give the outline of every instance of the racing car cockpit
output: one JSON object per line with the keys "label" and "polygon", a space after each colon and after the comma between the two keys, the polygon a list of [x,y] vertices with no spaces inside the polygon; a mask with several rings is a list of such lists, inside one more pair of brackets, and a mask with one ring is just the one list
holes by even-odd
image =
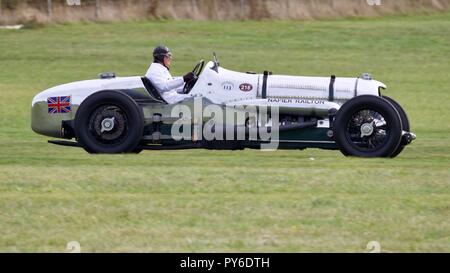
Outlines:
{"label": "racing car cockpit", "polygon": [[[196,83],[202,71],[205,64],[205,61],[202,59],[195,65],[192,71],[194,75],[193,79],[190,81],[185,83],[183,88],[183,92],[184,94],[188,94],[192,89]],[[157,100],[167,104],[167,103],[148,78],[144,76],[145,77],[141,77],[143,84],[150,95],[151,96]],[[214,55],[214,62],[218,67],[218,63],[215,54]]]}
{"label": "racing car cockpit", "polygon": [[145,77],[141,77],[141,79],[147,91],[150,95],[152,97],[156,100],[162,102],[160,103],[168,104],[162,97],[161,95],[156,89],[148,78],[144,76]]}

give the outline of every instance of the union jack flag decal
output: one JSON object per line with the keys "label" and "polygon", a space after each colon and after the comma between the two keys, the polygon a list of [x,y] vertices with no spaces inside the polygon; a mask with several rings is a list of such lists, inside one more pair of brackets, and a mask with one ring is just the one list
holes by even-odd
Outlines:
{"label": "union jack flag decal", "polygon": [[71,111],[71,97],[69,96],[61,96],[59,97],[50,97],[47,99],[48,109],[48,113],[50,114],[63,113],[70,113]]}

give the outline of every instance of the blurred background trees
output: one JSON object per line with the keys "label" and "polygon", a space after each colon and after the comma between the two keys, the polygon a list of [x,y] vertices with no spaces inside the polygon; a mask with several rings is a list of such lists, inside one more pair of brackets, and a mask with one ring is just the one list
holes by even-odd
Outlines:
{"label": "blurred background trees", "polygon": [[376,1],[370,0],[0,0],[0,24],[8,24],[21,23],[29,21],[36,21],[40,23],[80,21],[108,21],[146,19],[176,19],[211,20],[239,20],[282,19],[299,20],[321,18],[329,18],[353,16],[372,16],[392,14],[425,13],[450,9],[450,0],[380,0]]}

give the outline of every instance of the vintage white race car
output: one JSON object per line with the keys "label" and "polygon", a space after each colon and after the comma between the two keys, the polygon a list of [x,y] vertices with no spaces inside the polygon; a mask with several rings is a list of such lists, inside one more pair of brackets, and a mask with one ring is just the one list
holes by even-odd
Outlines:
{"label": "vintage white race car", "polygon": [[146,77],[117,77],[112,73],[101,73],[100,79],[74,82],[50,88],[36,95],[32,102],[32,129],[39,134],[57,138],[70,139],[75,138],[76,142],[64,140],[50,140],[51,143],[72,146],[80,146],[90,153],[136,153],[146,149],[179,149],[194,148],[227,149],[258,148],[264,145],[282,149],[297,149],[310,148],[338,149],[345,155],[368,157],[396,157],[414,138],[405,112],[396,101],[380,93],[386,86],[366,73],[354,78],[338,77],[310,77],[273,75],[268,71],[258,74],[252,72],[240,73],[221,68],[215,54],[214,60],[205,64],[202,59],[194,68],[195,79],[184,86],[184,93],[191,95],[177,104],[167,104]]}

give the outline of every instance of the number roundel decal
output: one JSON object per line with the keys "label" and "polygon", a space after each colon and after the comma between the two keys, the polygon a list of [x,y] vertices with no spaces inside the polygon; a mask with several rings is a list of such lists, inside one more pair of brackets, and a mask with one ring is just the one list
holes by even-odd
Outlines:
{"label": "number roundel decal", "polygon": [[239,89],[244,92],[247,92],[252,90],[253,88],[253,86],[251,84],[247,83],[243,83],[239,85]]}

